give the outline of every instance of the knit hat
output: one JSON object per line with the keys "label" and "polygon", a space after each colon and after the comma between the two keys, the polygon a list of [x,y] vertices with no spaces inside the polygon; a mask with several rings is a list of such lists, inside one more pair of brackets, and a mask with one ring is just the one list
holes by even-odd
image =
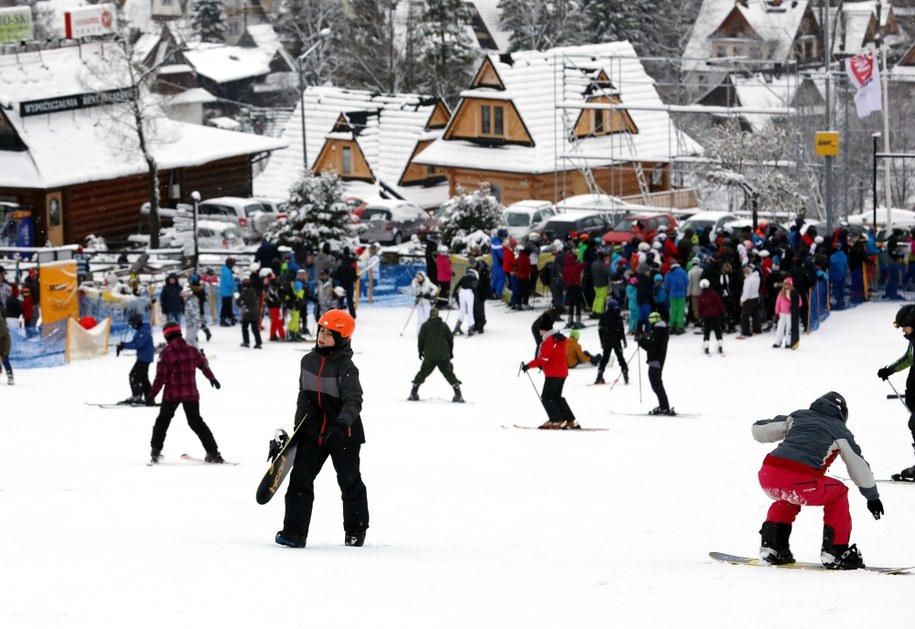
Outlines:
{"label": "knit hat", "polygon": [[794,284],[793,278],[789,277],[786,277],[783,282],[784,284],[793,286]]}
{"label": "knit hat", "polygon": [[570,333],[570,337],[576,340],[580,338],[580,334],[579,330],[575,329],[573,329]]}
{"label": "knit hat", "polygon": [[434,307],[430,311],[430,316],[434,317],[438,317],[439,315],[439,309]]}
{"label": "knit hat", "polygon": [[702,279],[701,279],[699,284],[700,288],[709,288],[710,284],[709,280],[704,278]]}
{"label": "knit hat", "polygon": [[176,337],[180,337],[182,333],[180,324],[175,321],[171,320],[166,322],[163,328],[163,334],[166,340],[169,341]]}

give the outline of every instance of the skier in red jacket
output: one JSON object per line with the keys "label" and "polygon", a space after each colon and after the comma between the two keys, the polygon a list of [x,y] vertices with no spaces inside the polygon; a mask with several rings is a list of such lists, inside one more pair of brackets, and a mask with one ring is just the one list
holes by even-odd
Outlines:
{"label": "skier in red jacket", "polygon": [[579,428],[574,415],[562,393],[568,373],[568,365],[566,359],[566,350],[567,338],[558,331],[552,329],[553,319],[545,313],[539,320],[539,331],[543,340],[537,358],[527,363],[521,363],[521,369],[526,372],[532,368],[538,367],[543,370],[545,379],[541,394],[541,401],[549,419],[539,428],[544,429],[575,429]]}
{"label": "skier in red jacket", "polygon": [[169,425],[179,405],[183,405],[188,424],[199,438],[206,452],[205,460],[209,463],[226,463],[218,451],[217,444],[210,430],[199,414],[199,393],[196,386],[196,369],[200,369],[214,388],[219,389],[221,385],[210,370],[207,359],[200,351],[187,343],[182,336],[180,323],[170,321],[165,324],[163,331],[167,344],[161,352],[157,363],[156,376],[149,393],[149,399],[153,400],[164,386],[163,401],[153,429],[151,444],[151,460],[154,464],[159,460]]}

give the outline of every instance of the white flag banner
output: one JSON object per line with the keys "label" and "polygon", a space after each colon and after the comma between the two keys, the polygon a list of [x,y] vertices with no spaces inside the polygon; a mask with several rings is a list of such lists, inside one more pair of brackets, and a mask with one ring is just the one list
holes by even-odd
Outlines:
{"label": "white flag banner", "polygon": [[846,62],[847,72],[857,91],[854,98],[858,117],[864,118],[873,112],[881,111],[881,90],[878,64],[873,50],[868,51],[848,58]]}

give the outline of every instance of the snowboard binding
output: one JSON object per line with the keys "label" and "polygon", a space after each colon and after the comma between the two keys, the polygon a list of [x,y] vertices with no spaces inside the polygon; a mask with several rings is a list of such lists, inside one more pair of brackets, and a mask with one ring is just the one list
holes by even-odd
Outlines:
{"label": "snowboard binding", "polygon": [[289,435],[284,429],[276,429],[274,439],[269,442],[268,462],[274,460],[279,454],[289,440]]}

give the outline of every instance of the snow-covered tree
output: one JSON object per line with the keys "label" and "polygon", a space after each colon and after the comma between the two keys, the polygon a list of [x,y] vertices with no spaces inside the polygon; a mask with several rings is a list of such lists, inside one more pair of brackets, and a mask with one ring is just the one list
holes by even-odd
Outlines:
{"label": "snow-covered tree", "polygon": [[271,241],[280,245],[290,244],[295,237],[300,236],[314,249],[318,250],[321,244],[327,242],[333,250],[340,251],[345,247],[355,250],[358,240],[357,231],[352,219],[349,206],[346,202],[340,178],[334,173],[324,173],[316,176],[306,175],[290,188],[290,198],[279,208],[288,216],[274,222],[267,231],[266,237]]}
{"label": "snow-covered tree", "polygon": [[[471,194],[466,194],[460,186],[457,190],[458,194],[444,203],[446,211],[439,220],[439,226],[442,242],[456,252],[460,252],[475,244],[481,245],[484,249],[488,247],[488,237],[484,236],[491,233],[500,223],[503,207],[496,198],[489,193],[485,186]],[[484,243],[477,242],[479,238],[473,238],[474,232],[482,232]]]}
{"label": "snow-covered tree", "polygon": [[510,42],[513,50],[546,50],[555,47],[577,45],[589,41],[586,31],[586,16],[582,13],[581,0],[551,0],[547,3],[543,0],[500,0],[498,7],[501,13],[500,25],[502,29],[511,32]]}
{"label": "snow-covered tree", "polygon": [[195,0],[192,11],[192,24],[194,31],[199,35],[201,42],[216,43],[225,43],[227,17],[224,2],[220,0]]}
{"label": "snow-covered tree", "polygon": [[424,93],[430,93],[443,99],[454,105],[461,91],[470,83],[477,54],[475,42],[470,38],[467,29],[471,16],[470,9],[464,0],[426,0],[425,9],[422,15],[422,33],[425,46],[421,59],[421,64],[425,71],[425,80],[420,80],[418,88]]}
{"label": "snow-covered tree", "polygon": [[[304,79],[306,85],[319,85],[333,79],[342,63],[338,48],[346,27],[346,18],[340,0],[285,0],[280,7],[274,27],[278,35],[293,57],[297,57],[316,43],[322,42],[306,59],[304,66]],[[326,28],[330,29],[331,35],[325,42],[319,34]]]}

